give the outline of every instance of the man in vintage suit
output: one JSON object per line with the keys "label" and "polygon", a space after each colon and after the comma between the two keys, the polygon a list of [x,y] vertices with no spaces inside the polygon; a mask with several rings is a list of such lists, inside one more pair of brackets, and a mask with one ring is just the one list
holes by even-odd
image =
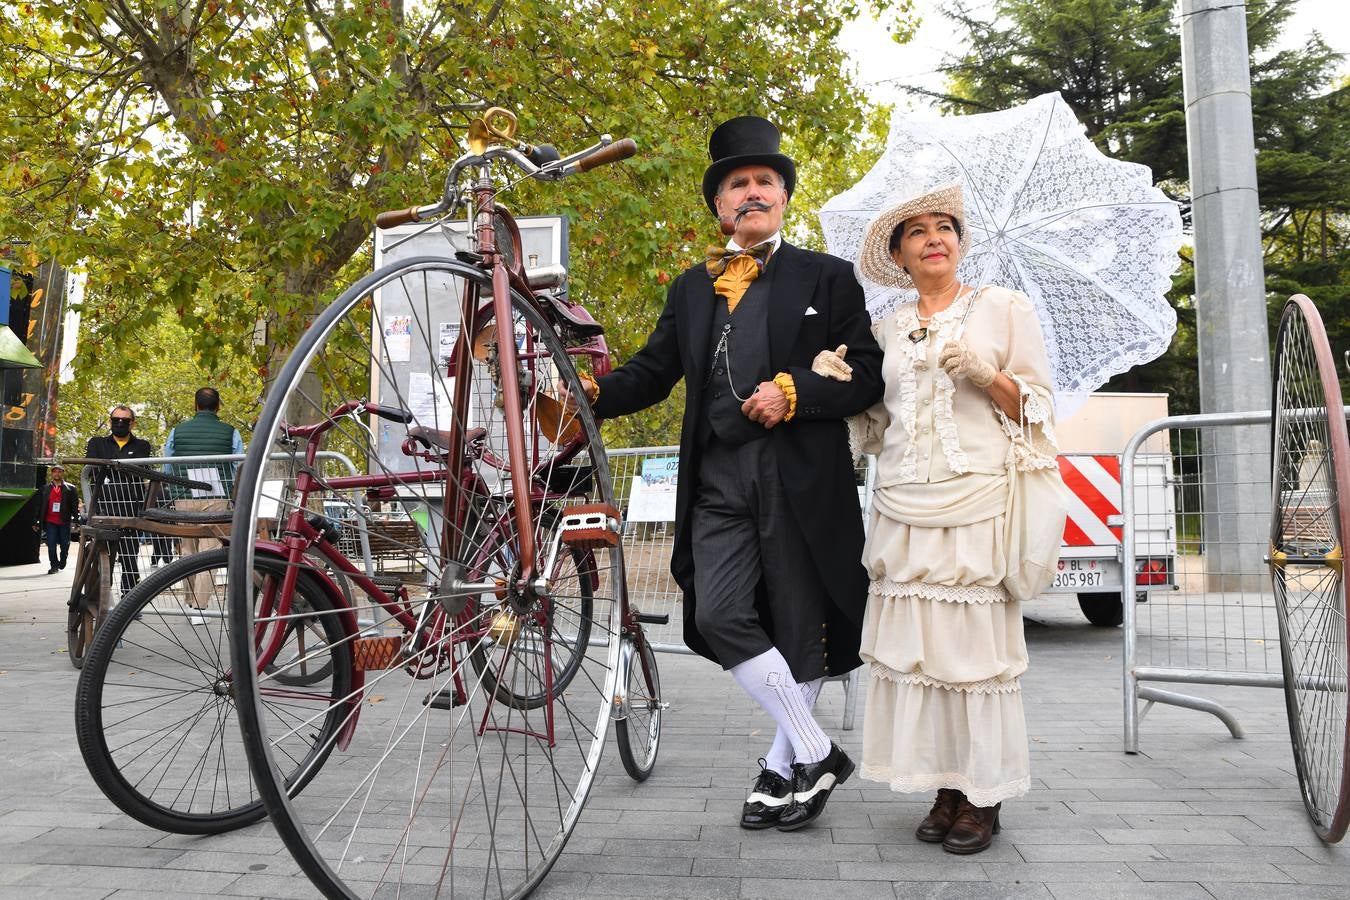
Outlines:
{"label": "man in vintage suit", "polygon": [[[690,647],[722,665],[776,721],[779,731],[744,808],[741,824],[748,828],[798,829],[818,817],[833,787],[851,775],[855,764],[823,732],[810,712],[824,677],[856,668],[867,581],[861,562],[863,531],[844,417],[864,410],[881,397],[881,352],[872,336],[861,290],[849,262],[789,245],[779,232],[796,177],[794,161],[780,153],[777,127],[763,118],[743,116],[721,124],[710,136],[711,163],[702,181],[705,200],[732,240],[673,280],[663,312],[644,347],[624,365],[586,387],[600,419],[627,415],[660,402],[683,377],[687,397],[682,427],[672,572],[684,592],[684,635]],[[851,380],[833,380],[811,371],[817,353],[846,344]]]}

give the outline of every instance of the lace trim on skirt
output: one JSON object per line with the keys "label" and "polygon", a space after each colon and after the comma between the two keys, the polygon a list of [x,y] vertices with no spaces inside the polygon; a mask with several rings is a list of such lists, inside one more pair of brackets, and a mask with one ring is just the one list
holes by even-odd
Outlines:
{"label": "lace trim on skirt", "polygon": [[928,584],[924,582],[898,582],[887,579],[873,579],[869,586],[869,597],[884,598],[918,597],[941,602],[978,603],[1007,603],[1013,599],[1002,586]]}
{"label": "lace trim on skirt", "polygon": [[899,672],[881,663],[873,661],[870,666],[870,674],[872,678],[888,681],[899,684],[908,684],[974,694],[1005,694],[1020,692],[1020,675],[1006,680],[995,677],[975,682],[955,683],[944,682],[920,672]]}
{"label": "lace trim on skirt", "polygon": [[988,807],[1012,798],[1024,795],[1030,791],[1030,777],[986,788],[976,787],[966,775],[955,773],[940,773],[921,775],[903,775],[886,766],[871,766],[864,764],[860,769],[861,778],[889,784],[892,791],[907,793],[927,793],[942,788],[959,790],[963,792],[971,804],[980,807]]}

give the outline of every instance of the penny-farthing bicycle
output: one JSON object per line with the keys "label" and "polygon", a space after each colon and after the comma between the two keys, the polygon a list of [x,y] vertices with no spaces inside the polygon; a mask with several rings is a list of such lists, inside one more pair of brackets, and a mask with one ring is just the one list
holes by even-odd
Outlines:
{"label": "penny-farthing bicycle", "polygon": [[[377,218],[381,227],[426,220],[430,229],[464,209],[472,244],[447,242],[444,256],[405,258],[362,278],[314,321],[279,374],[241,470],[230,560],[231,680],[251,770],[275,827],[312,881],[329,897],[520,897],[543,879],[570,835],[593,784],[610,721],[615,721],[625,768],[641,780],[654,766],[662,712],[654,656],[626,594],[618,514],[600,432],[588,406],[567,402],[582,393],[577,368],[603,374],[609,364],[600,326],[560,292],[560,269],[526,270],[518,227],[498,198],[508,176],[551,181],[630,156],[632,141],[602,142],[570,157],[517,141],[512,114],[492,109],[472,125],[469,153],[455,162],[440,202]],[[373,575],[344,551],[371,513],[346,499],[355,488],[384,514],[418,523],[400,568]],[[287,621],[332,617],[321,651],[343,669],[310,685],[290,674],[304,659],[284,651]],[[320,447],[343,452],[368,474],[330,473],[318,459]],[[280,561],[283,571],[258,595],[258,560]],[[296,585],[321,592],[327,602],[293,606]],[[314,769],[285,749],[306,733]],[[337,572],[353,586],[350,601],[330,582]],[[275,710],[288,700],[290,721],[278,722]]]}
{"label": "penny-farthing bicycle", "polygon": [[1273,490],[1270,557],[1280,633],[1285,695],[1296,767],[1305,806],[1318,836],[1327,843],[1341,840],[1350,822],[1350,786],[1347,720],[1347,684],[1350,638],[1346,618],[1345,538],[1350,532],[1350,506],[1340,492],[1350,487],[1350,454],[1344,409],[1333,357],[1320,316],[1309,298],[1297,294],[1287,303],[1280,322],[1275,355],[1272,426]]}

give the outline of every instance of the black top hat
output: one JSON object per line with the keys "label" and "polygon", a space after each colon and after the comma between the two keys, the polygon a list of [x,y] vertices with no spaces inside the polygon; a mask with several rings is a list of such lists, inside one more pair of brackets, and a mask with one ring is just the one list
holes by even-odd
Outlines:
{"label": "black top hat", "polygon": [[716,214],[714,198],[721,183],[728,173],[737,168],[750,165],[764,165],[772,168],[783,177],[787,194],[791,196],[795,186],[795,163],[791,158],[778,152],[780,145],[780,132],[770,121],[756,116],[740,116],[726,121],[713,130],[709,139],[709,152],[713,161],[703,176],[703,192],[708,208]]}

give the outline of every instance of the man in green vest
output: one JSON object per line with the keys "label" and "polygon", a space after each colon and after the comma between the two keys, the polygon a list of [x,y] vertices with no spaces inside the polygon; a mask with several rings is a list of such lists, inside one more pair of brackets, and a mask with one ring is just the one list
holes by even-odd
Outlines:
{"label": "man in green vest", "polygon": [[[219,419],[220,395],[214,388],[204,387],[195,393],[195,416],[180,423],[168,434],[164,454],[168,457],[219,456],[244,453],[244,446],[239,430]],[[175,501],[176,508],[183,510],[217,511],[228,508],[233,491],[236,462],[226,462],[213,465],[207,460],[196,464],[172,465],[172,474],[211,484],[213,489],[208,492],[193,490],[190,495]],[[196,609],[205,609],[211,606],[211,599],[215,586],[209,583],[209,573],[193,577],[188,589],[188,603]],[[208,549],[218,543],[212,539],[182,538],[181,552],[184,557]]]}

